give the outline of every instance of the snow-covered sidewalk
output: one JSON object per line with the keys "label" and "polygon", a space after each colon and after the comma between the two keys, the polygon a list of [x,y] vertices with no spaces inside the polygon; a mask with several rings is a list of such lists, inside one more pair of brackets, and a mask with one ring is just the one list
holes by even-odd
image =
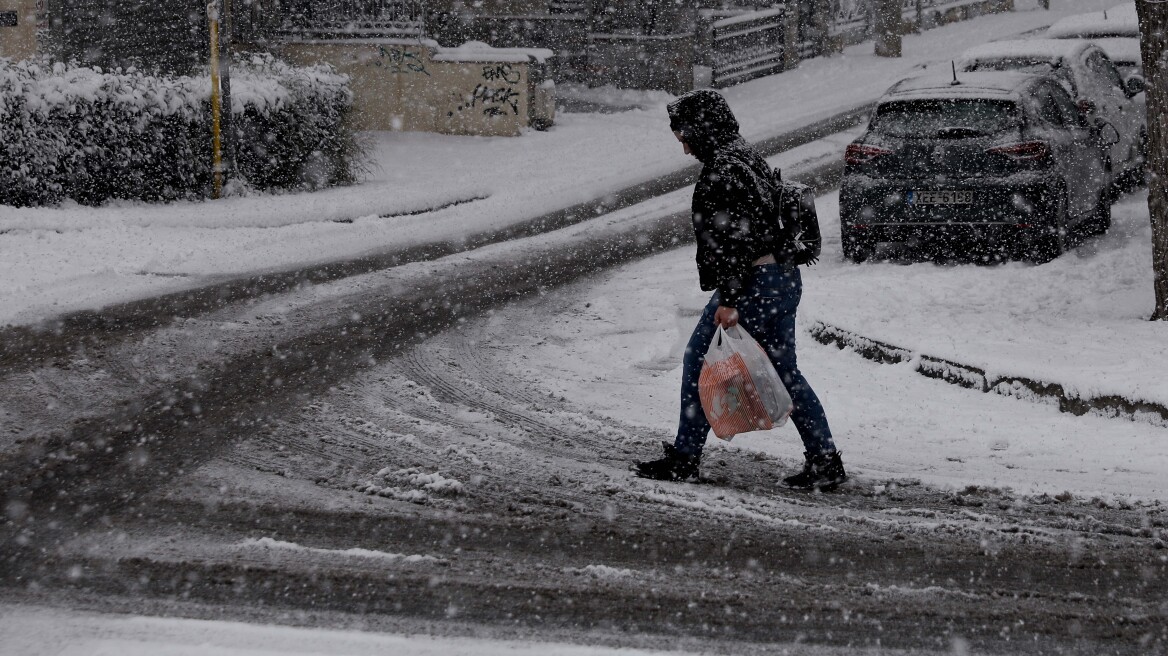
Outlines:
{"label": "snow-covered sidewalk", "polygon": [[[554,129],[513,139],[459,137],[414,133],[371,134],[376,169],[362,186],[306,194],[236,198],[219,202],[22,209],[0,207],[0,324],[32,324],[67,313],[202,286],[219,279],[301,267],[498,229],[675,171],[692,164],[668,133],[661,94],[649,94],[650,108],[613,114],[561,114]],[[903,59],[874,58],[870,42],[849,48],[842,55],[805,61],[798,69],[725,90],[748,138],[755,140],[809,125],[832,113],[874,100],[893,82],[928,64],[947,61],[968,46],[1041,28],[1066,15],[1110,7],[1115,0],[1054,0],[1051,11],[1021,11],[984,17],[905,37]]]}
{"label": "snow-covered sidewalk", "polygon": [[[832,257],[802,271],[804,290],[799,317],[799,364],[823,401],[838,444],[862,485],[890,478],[910,478],[947,489],[972,485],[1010,488],[1020,494],[1069,494],[1111,503],[1123,498],[1168,501],[1168,429],[1148,422],[1061,413],[1054,405],[967,389],[919,375],[911,362],[886,366],[811,339],[806,329],[819,320],[892,341],[897,345],[989,369],[1077,387],[1083,395],[1110,393],[1168,404],[1168,385],[1162,377],[1162,363],[1168,362],[1168,325],[1143,320],[1152,305],[1150,257],[1146,199],[1138,194],[1117,205],[1113,231],[1044,266],[877,262],[854,265]],[[623,422],[667,434],[676,428],[681,359],[687,339],[709,295],[698,290],[691,246],[622,267],[576,289],[564,312],[541,318],[547,336],[522,354],[531,383]],[[775,430],[739,435],[729,445],[710,436],[711,448],[745,448],[792,459],[803,450],[792,425]],[[817,199],[824,234],[831,236],[839,217],[835,194]],[[523,321],[532,314],[526,308],[494,315],[494,321]],[[838,231],[826,247],[838,248]]]}
{"label": "snow-covered sidewalk", "polygon": [[[1113,227],[1104,237],[1090,239],[1051,263],[1040,266],[1017,263],[992,265],[891,262],[854,266],[831,260],[808,272],[803,316],[920,353],[982,369],[989,378],[1014,376],[1062,386],[1070,396],[1085,399],[1115,396],[1137,403],[1143,401],[1168,406],[1168,383],[1162,369],[1168,361],[1168,323],[1146,321],[1154,306],[1150,225],[1145,191],[1125,197],[1113,207]],[[839,248],[838,193],[819,199],[828,248]],[[1163,426],[1161,416],[1148,414],[1140,418]]]}

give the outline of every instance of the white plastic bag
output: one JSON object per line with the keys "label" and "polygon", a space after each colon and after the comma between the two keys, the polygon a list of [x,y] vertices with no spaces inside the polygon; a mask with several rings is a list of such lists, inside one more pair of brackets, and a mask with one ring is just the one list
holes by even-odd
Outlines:
{"label": "white plastic bag", "polygon": [[707,352],[699,381],[699,394],[705,414],[717,437],[728,440],[738,433],[768,429],[785,424],[792,410],[792,402],[790,396],[764,350],[740,325],[728,329],[718,328]]}

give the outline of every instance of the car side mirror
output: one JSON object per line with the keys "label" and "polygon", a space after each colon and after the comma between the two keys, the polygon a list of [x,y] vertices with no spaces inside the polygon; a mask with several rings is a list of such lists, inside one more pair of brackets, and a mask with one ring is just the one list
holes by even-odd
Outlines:
{"label": "car side mirror", "polygon": [[1089,129],[1097,129],[1098,127],[1093,116],[1080,104],[1076,104],[1076,109],[1078,110],[1077,117],[1078,121],[1077,122],[1078,127]]}
{"label": "car side mirror", "polygon": [[1124,86],[1126,95],[1130,98],[1146,90],[1146,81],[1141,75],[1133,75],[1125,81]]}

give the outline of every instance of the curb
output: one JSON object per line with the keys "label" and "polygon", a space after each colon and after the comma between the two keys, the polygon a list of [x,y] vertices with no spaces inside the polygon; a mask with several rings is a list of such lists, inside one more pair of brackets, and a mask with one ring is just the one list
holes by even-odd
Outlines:
{"label": "curb", "polygon": [[866,359],[883,364],[910,363],[918,374],[965,388],[1050,405],[1057,405],[1059,411],[1078,416],[1093,414],[1109,418],[1116,418],[1168,427],[1168,406],[1148,401],[1135,401],[1116,395],[1108,395],[1086,398],[1070,393],[1061,384],[1038,381],[1024,376],[993,376],[980,368],[925,354],[869,338],[846,329],[816,320],[809,328],[810,336],[822,344],[836,346],[841,349],[849,348]]}

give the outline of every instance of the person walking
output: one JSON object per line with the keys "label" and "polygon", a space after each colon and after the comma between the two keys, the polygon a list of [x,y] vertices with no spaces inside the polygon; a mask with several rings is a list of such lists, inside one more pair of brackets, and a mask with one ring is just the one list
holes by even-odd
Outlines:
{"label": "person walking", "polygon": [[807,490],[832,490],[848,479],[819,399],[797,366],[795,347],[796,312],[802,289],[800,273],[795,263],[793,244],[781,243],[774,199],[778,180],[761,154],[739,135],[739,124],[725,99],[713,90],[697,90],[684,94],[667,106],[671,127],[686,154],[691,154],[703,164],[692,198],[692,221],[697,244],[697,265],[701,290],[714,292],[689,340],[684,354],[679,425],[674,443],[663,442],[664,457],[634,464],[634,473],[648,479],[674,481],[697,479],[701,455],[710,426],[699,400],[699,378],[706,354],[718,326],[728,328],[741,323],[767,353],[794,402],[791,417],[806,450],[803,470],[782,480],[786,486]]}

